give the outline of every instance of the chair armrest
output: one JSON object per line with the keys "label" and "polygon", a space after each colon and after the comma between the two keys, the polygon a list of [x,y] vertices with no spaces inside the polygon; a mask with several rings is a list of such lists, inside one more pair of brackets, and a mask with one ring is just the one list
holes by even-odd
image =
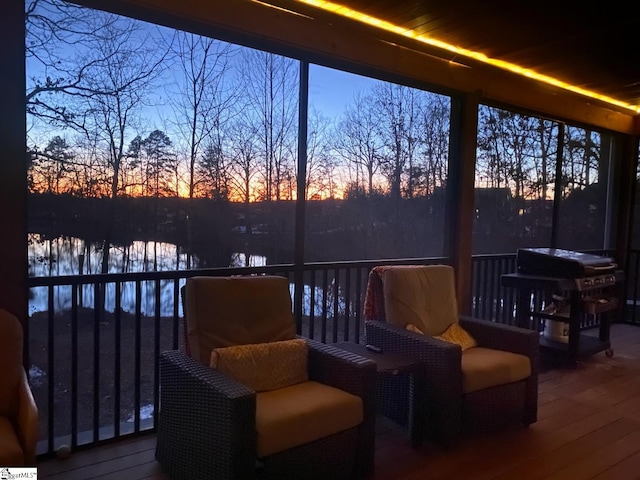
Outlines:
{"label": "chair armrest", "polygon": [[309,379],[335,387],[361,397],[375,396],[375,387],[376,365],[373,361],[331,345],[308,339],[305,339],[309,346]]}
{"label": "chair armrest", "polygon": [[428,363],[430,369],[444,367],[448,369],[456,365],[460,370],[461,354],[461,347],[426,335],[418,334],[385,322],[373,320],[365,321],[365,331],[367,342],[382,348],[383,352],[403,355],[418,359]]}
{"label": "chair armrest", "polygon": [[459,321],[461,326],[471,334],[477,342],[479,346],[512,352],[528,356],[533,360],[537,361],[539,349],[539,334],[535,331],[522,328],[464,316],[460,316]]}
{"label": "chair armrest", "polygon": [[462,391],[461,352],[460,346],[424,335],[411,332],[399,327],[380,321],[370,320],[365,322],[365,331],[367,342],[382,348],[383,352],[398,354],[421,360],[424,366],[422,375],[425,387],[426,404],[425,429],[437,442],[446,447],[455,445],[461,433]]}
{"label": "chair armrest", "polygon": [[38,410],[28,383],[26,373],[22,369],[22,378],[19,385],[18,400],[17,425],[16,423],[18,436],[23,449],[26,465],[36,465],[36,447],[39,433],[38,420]]}
{"label": "chair armrest", "polygon": [[181,476],[185,478],[250,478],[254,475],[256,444],[255,422],[256,394],[253,390],[187,356],[182,352],[175,350],[162,353],[160,357],[160,409],[158,419],[158,440],[156,456],[170,477]]}
{"label": "chair armrest", "polygon": [[309,379],[338,388],[361,398],[363,407],[363,420],[359,427],[356,457],[356,478],[367,478],[373,473],[375,457],[376,388],[376,379],[377,367],[373,361],[331,345],[326,344],[313,340],[305,339],[309,346]]}

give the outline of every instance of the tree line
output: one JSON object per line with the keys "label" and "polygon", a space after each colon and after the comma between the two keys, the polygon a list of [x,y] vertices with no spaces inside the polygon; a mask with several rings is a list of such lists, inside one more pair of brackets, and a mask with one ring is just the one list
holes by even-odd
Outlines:
{"label": "tree line", "polygon": [[[385,197],[394,200],[429,197],[446,186],[448,174],[450,119],[450,97],[379,80],[366,90],[356,91],[339,114],[329,119],[321,104],[310,104],[307,127],[306,178],[297,179],[299,82],[300,63],[296,60],[181,31],[172,30],[58,0],[30,0],[26,2],[27,107],[30,191],[39,193],[66,194],[87,198],[150,197],[204,198],[249,203],[296,199],[297,183],[303,180],[307,199]],[[559,186],[561,199],[606,177],[607,162],[600,162],[601,134],[544,119],[485,106],[480,108],[476,173],[476,188],[507,189],[516,200],[549,202]]]}

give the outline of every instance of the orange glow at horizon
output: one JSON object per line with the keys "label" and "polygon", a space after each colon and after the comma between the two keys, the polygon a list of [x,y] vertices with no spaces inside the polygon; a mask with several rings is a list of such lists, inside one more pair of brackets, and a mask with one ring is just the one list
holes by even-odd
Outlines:
{"label": "orange glow at horizon", "polygon": [[482,53],[449,44],[432,37],[419,33],[412,29],[408,29],[350,8],[341,4],[323,0],[295,0],[299,2],[347,18],[408,38],[472,59],[554,86],[591,98],[633,111],[635,114],[640,113],[640,105],[633,105],[599,93],[579,87],[521,66],[508,62],[489,57]]}

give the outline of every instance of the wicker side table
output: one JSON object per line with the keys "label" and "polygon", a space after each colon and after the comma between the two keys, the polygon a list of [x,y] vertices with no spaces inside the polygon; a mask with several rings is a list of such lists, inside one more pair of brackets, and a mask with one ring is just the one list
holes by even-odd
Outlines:
{"label": "wicker side table", "polygon": [[424,438],[424,409],[425,405],[424,388],[424,382],[420,379],[423,366],[418,360],[395,354],[378,353],[367,349],[364,345],[349,341],[335,343],[335,346],[374,361],[377,366],[377,405],[378,413],[408,429],[411,442],[414,447],[421,444]]}

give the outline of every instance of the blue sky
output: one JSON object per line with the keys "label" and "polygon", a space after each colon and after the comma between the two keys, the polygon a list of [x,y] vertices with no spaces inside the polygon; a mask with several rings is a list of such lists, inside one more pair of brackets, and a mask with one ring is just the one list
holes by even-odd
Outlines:
{"label": "blue sky", "polygon": [[371,78],[324,67],[316,65],[310,65],[309,78],[309,104],[321,112],[329,118],[334,119],[344,111],[345,107],[352,99],[356,90],[367,91],[375,84],[381,82]]}

